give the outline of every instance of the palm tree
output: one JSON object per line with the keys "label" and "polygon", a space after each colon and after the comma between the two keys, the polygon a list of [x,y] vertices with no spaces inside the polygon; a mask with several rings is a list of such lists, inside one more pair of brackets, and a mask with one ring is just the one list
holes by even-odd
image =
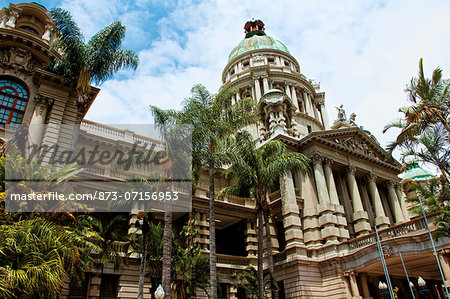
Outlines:
{"label": "palm tree", "polygon": [[80,240],[67,230],[59,225],[53,224],[42,219],[41,218],[23,220],[10,225],[5,224],[0,226],[0,297],[5,298],[40,298],[55,297],[61,293],[65,281],[81,272],[80,253],[79,246],[81,246]]}
{"label": "palm tree", "polygon": [[233,104],[231,99],[235,92],[234,90],[224,89],[215,95],[209,93],[203,85],[195,85],[191,90],[192,96],[187,99],[180,117],[182,123],[192,124],[193,128],[192,134],[193,158],[192,164],[194,183],[200,175],[200,173],[204,168],[208,168],[209,182],[209,214],[210,270],[211,298],[217,298],[217,284],[215,226],[215,184],[214,179],[216,169],[222,166],[223,162],[218,154],[217,149],[219,142],[224,138],[236,133],[244,127],[256,122],[256,117],[252,112],[255,103],[250,99],[243,99]]}
{"label": "palm tree", "polygon": [[233,195],[237,195],[244,189],[251,190],[251,194],[255,197],[258,222],[258,275],[259,287],[258,298],[264,298],[263,249],[263,228],[265,222],[268,250],[269,272],[274,273],[273,257],[271,253],[272,247],[271,243],[269,219],[270,215],[270,207],[267,199],[269,191],[274,187],[281,176],[290,171],[297,169],[305,173],[310,173],[309,159],[301,153],[287,152],[285,144],[280,141],[270,141],[258,148],[258,141],[254,140],[249,132],[243,131],[234,138],[229,138],[230,140],[221,144],[225,148],[224,151],[228,155],[226,160],[231,166],[226,170],[226,175],[234,175],[237,179],[237,185],[227,187],[221,190],[221,196],[228,194]]}
{"label": "palm tree", "polygon": [[196,298],[197,289],[203,290],[206,294],[209,286],[209,275],[208,271],[209,263],[208,259],[203,256],[201,250],[200,245],[195,241],[198,235],[198,230],[194,228],[194,219],[191,219],[182,229],[179,235],[180,239],[175,242],[175,258],[174,269],[175,275],[178,279],[175,284],[175,298]]}
{"label": "palm tree", "polygon": [[423,163],[427,163],[435,166],[439,169],[443,182],[448,181],[448,177],[450,174],[450,134],[446,132],[446,131],[441,124],[436,124],[427,128],[422,134],[412,137],[410,142],[404,146],[405,150],[401,153],[403,160],[407,160],[411,157],[413,161],[418,160]]}
{"label": "palm tree", "polygon": [[126,261],[126,252],[121,251],[118,247],[116,242],[123,240],[123,226],[119,225],[127,219],[122,215],[118,215],[111,219],[102,219],[99,217],[94,217],[90,215],[82,215],[77,218],[81,225],[93,227],[91,228],[96,234],[94,238],[90,241],[97,245],[99,249],[98,253],[98,257],[94,262],[95,267],[101,270],[101,274],[103,275],[105,264],[113,262],[114,270],[119,270]]}
{"label": "palm tree", "polygon": [[414,104],[408,107],[399,108],[399,112],[403,113],[403,117],[392,122],[384,128],[383,133],[394,126],[402,129],[396,140],[396,144],[400,145],[409,140],[414,136],[419,135],[428,127],[432,124],[441,124],[449,134],[450,132],[449,118],[450,108],[450,80],[446,81],[442,79],[442,69],[436,68],[433,72],[432,79],[425,78],[423,67],[423,59],[419,60],[419,73],[417,78],[412,78],[410,83],[405,90],[409,96],[409,100]]}
{"label": "palm tree", "polygon": [[[171,288],[171,280],[172,258],[172,216],[171,202],[169,201],[164,210],[164,228],[163,237],[164,241],[162,263],[162,284],[165,294],[165,298],[170,299],[172,295]],[[175,111],[170,110],[166,111],[154,106],[149,106],[153,114],[155,122],[159,128],[161,134],[166,141],[167,146],[171,145],[170,138],[170,128],[177,120]],[[167,178],[171,178],[171,173],[169,173]],[[173,150],[169,150],[172,154]],[[168,149],[167,154],[169,153]]]}
{"label": "palm tree", "polygon": [[130,50],[124,50],[120,48],[125,35],[126,29],[119,20],[114,22],[94,35],[86,45],[83,40],[83,36],[80,29],[73,20],[70,13],[60,8],[57,8],[50,11],[56,27],[59,31],[60,35],[52,44],[51,48],[56,49],[62,53],[61,57],[47,66],[48,70],[62,76],[68,84],[69,84],[76,90],[77,94],[75,103],[77,108],[75,123],[76,127],[73,133],[72,141],[70,150],[73,151],[79,135],[79,125],[86,110],[90,102],[90,97],[89,93],[91,83],[99,85],[110,78],[121,69],[126,67],[137,68],[139,61],[137,54]]}
{"label": "palm tree", "polygon": [[186,100],[181,111],[169,110],[159,110],[155,107],[152,107],[153,111],[159,113],[159,122],[186,124],[192,125],[192,172],[194,188],[202,171],[207,168],[209,177],[209,191],[210,211],[209,215],[210,251],[210,270],[211,298],[217,298],[216,244],[215,241],[215,202],[214,179],[215,171],[218,167],[222,166],[221,157],[217,152],[217,146],[221,139],[232,134],[236,133],[245,126],[256,122],[256,118],[252,111],[255,103],[250,99],[242,99],[238,102],[232,105],[232,96],[236,93],[232,90],[224,89],[215,95],[211,94],[204,86],[199,84],[194,86],[191,90],[192,96]]}

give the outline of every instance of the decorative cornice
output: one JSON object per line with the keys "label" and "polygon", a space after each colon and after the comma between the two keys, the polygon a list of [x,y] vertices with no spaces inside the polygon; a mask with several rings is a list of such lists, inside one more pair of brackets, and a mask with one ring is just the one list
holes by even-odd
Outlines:
{"label": "decorative cornice", "polygon": [[[313,142],[316,142],[330,147],[337,151],[338,150],[369,161],[372,163],[377,164],[383,167],[391,169],[397,172],[400,172],[400,164],[396,161],[374,140],[368,136],[360,129],[356,127],[340,129],[313,132],[301,139],[298,144],[298,148],[302,148]],[[360,151],[358,151],[341,143],[337,143],[336,140],[342,139],[342,137],[355,135],[355,134],[371,148],[377,155],[377,157],[369,156]]]}

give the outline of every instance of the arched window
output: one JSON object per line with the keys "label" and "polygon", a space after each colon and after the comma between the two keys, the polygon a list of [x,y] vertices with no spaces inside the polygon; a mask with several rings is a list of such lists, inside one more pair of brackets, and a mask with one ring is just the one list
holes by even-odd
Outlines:
{"label": "arched window", "polygon": [[35,29],[29,26],[21,26],[20,29],[22,29],[26,31],[30,32],[34,34],[39,35],[38,31]]}
{"label": "arched window", "polygon": [[28,93],[26,89],[20,84],[16,82],[6,79],[0,79],[0,121],[1,127],[5,127],[13,130],[16,126],[22,122],[25,111],[28,101]]}

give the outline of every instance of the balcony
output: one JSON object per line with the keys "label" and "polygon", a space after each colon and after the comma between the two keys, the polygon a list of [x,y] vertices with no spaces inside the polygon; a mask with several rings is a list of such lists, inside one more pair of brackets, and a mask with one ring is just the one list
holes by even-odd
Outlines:
{"label": "balcony", "polygon": [[232,268],[245,268],[250,265],[250,261],[248,257],[235,256],[219,254],[216,255],[216,260],[219,267]]}
{"label": "balcony", "polygon": [[[426,226],[425,219],[422,217],[387,228],[378,231],[380,237],[380,241],[383,241],[403,236],[421,234],[426,232]],[[371,234],[359,237],[348,241],[342,244],[348,244],[350,250],[354,250],[377,243],[376,233],[371,233]],[[434,213],[426,216],[430,225],[430,229],[433,229],[432,222],[433,224],[435,217],[440,213]]]}

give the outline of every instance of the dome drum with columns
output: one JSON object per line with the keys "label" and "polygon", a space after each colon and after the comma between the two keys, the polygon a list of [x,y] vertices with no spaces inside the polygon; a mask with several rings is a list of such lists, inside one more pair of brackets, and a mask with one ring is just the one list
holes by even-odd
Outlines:
{"label": "dome drum with columns", "polygon": [[[406,195],[398,177],[401,165],[386,152],[371,133],[356,125],[354,112],[347,121],[342,105],[338,110],[340,115],[331,128],[325,106],[325,93],[320,90],[320,86],[301,73],[299,64],[283,43],[267,35],[264,24],[261,20],[251,20],[244,25],[245,37],[231,52],[222,75],[222,88],[234,88],[237,92],[233,100],[238,101],[244,97],[251,97],[257,101],[258,125],[248,129],[263,145],[267,140],[277,139],[285,143],[289,151],[301,152],[311,159],[312,175],[304,175],[298,172],[290,172],[280,178],[280,188],[269,195],[272,213],[271,224],[274,234],[272,239],[275,264],[275,277],[283,287],[284,298],[378,298],[377,286],[383,274],[374,234],[374,226],[379,229],[384,248],[389,248],[387,258],[391,273],[395,273],[395,284],[403,295],[408,290],[403,286],[406,281],[397,261],[396,252],[403,252],[408,265],[415,270],[414,275],[428,276],[429,282],[439,280],[430,245],[427,241],[427,231],[422,228],[423,218],[412,218],[408,211]],[[450,239],[437,245],[441,250],[450,244]],[[227,182],[218,176],[217,183],[226,186]],[[450,267],[447,267],[446,279],[450,280]],[[446,254],[441,251],[440,256],[448,262]],[[443,294],[442,289],[436,288],[435,293]]]}
{"label": "dome drum with columns", "polygon": [[[281,42],[269,36],[265,32],[264,23],[260,20],[253,20],[246,23],[244,28],[246,36],[230,53],[227,65],[222,74],[223,88],[234,88],[238,91],[233,101],[237,101],[243,97],[252,97],[260,102],[260,106],[272,111],[266,115],[260,114],[260,123],[256,132],[263,141],[271,138],[274,128],[292,137],[300,138],[312,132],[329,128],[327,113],[325,109],[325,94],[320,91],[320,85],[300,74],[300,67],[297,61],[289,52],[286,46]],[[279,99],[275,100],[278,95]]]}

